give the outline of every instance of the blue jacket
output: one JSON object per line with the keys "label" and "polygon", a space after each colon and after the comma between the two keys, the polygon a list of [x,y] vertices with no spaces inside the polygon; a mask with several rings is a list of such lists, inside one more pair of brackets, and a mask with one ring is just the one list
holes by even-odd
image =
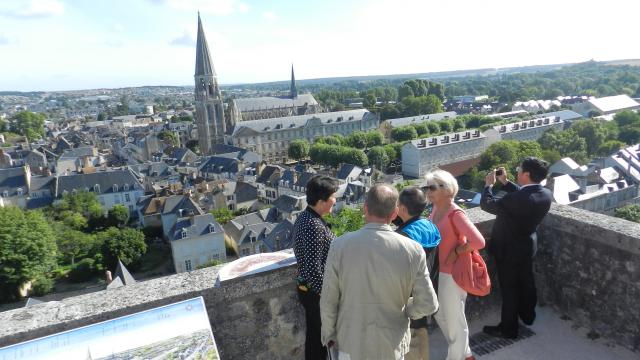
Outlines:
{"label": "blue jacket", "polygon": [[416,217],[402,224],[397,230],[400,233],[419,243],[425,249],[436,247],[441,242],[441,238],[438,228],[430,221],[423,218]]}

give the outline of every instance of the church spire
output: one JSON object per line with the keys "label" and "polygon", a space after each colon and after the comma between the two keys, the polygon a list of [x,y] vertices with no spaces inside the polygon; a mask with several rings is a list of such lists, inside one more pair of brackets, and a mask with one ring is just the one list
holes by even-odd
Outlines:
{"label": "church spire", "polygon": [[298,94],[296,86],[294,71],[293,65],[292,63],[291,72],[291,80],[290,91],[290,95],[292,99],[296,99],[298,96]]}
{"label": "church spire", "polygon": [[207,42],[205,36],[199,12],[198,13],[198,26],[197,35],[196,54],[196,58],[195,75],[216,75],[210,55]]}

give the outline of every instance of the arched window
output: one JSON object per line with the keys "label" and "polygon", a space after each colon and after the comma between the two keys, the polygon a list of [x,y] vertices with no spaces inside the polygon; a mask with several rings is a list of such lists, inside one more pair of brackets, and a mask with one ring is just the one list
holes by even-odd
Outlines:
{"label": "arched window", "polygon": [[129,189],[129,184],[124,184],[123,189],[124,191],[128,191]]}
{"label": "arched window", "polygon": [[9,195],[8,191],[6,189],[4,192],[3,190],[2,196],[4,197],[8,197]]}
{"label": "arched window", "polygon": [[100,190],[100,186],[99,184],[95,184],[93,188],[94,192],[99,194],[101,192]]}
{"label": "arched window", "polygon": [[118,192],[119,190],[119,188],[117,184],[114,184],[113,187],[113,192]]}
{"label": "arched window", "polygon": [[22,196],[23,194],[23,188],[19,187],[18,189],[17,187],[17,194],[18,196]]}

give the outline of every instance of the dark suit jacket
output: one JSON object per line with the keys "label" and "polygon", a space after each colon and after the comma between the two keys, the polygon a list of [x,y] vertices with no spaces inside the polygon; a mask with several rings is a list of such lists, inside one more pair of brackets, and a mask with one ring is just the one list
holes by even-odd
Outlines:
{"label": "dark suit jacket", "polygon": [[500,199],[493,195],[491,187],[485,187],[481,197],[481,209],[497,216],[492,231],[491,240],[488,247],[490,253],[498,260],[511,260],[516,261],[520,259],[531,258],[535,253],[536,245],[536,229],[548,212],[552,201],[552,192],[540,185],[532,185],[521,188],[509,181],[502,189],[508,193]]}

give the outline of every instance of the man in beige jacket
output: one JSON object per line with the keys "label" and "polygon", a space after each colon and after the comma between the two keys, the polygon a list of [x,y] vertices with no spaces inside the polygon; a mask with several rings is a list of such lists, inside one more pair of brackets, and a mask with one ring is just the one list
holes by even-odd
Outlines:
{"label": "man in beige jacket", "polygon": [[409,318],[418,319],[433,313],[438,309],[437,297],[430,280],[424,252],[418,243],[395,232],[388,224],[397,216],[398,192],[389,185],[374,185],[367,194],[364,207],[366,225],[360,230],[343,235],[332,242],[325,267],[322,295],[320,300],[323,344],[337,347],[340,360],[402,359],[409,350],[410,337]]}

